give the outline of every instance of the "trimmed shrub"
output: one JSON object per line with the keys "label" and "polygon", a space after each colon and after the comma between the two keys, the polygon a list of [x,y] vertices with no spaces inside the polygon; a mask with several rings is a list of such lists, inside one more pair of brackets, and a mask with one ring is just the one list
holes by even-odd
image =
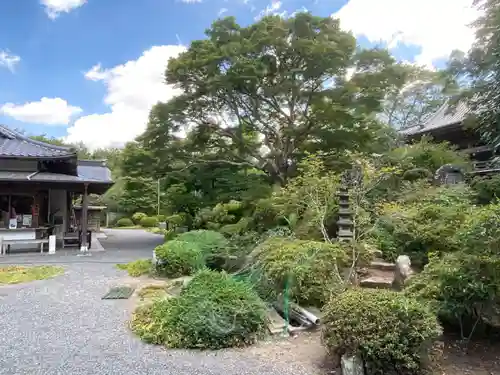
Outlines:
{"label": "trimmed shrub", "polygon": [[329,353],[337,360],[344,354],[353,355],[359,355],[365,362],[369,374],[421,374],[429,364],[434,345],[441,334],[441,328],[435,315],[426,306],[411,298],[407,298],[403,294],[386,290],[351,289],[331,299],[324,309],[322,340]]}
{"label": "trimmed shrub", "polygon": [[200,247],[195,243],[190,243],[178,240],[172,240],[155,248],[155,254],[161,265],[157,266],[158,273],[164,276],[173,278],[192,274],[204,267],[205,262],[203,254]]}
{"label": "trimmed shrub", "polygon": [[116,226],[121,227],[129,227],[134,225],[133,221],[129,218],[121,218],[116,222]]}
{"label": "trimmed shrub", "polygon": [[186,222],[186,216],[181,214],[176,214],[169,216],[165,219],[169,226],[169,230],[170,228],[171,227],[178,227],[184,225]]}
{"label": "trimmed shrub", "polygon": [[280,295],[288,285],[292,299],[307,306],[322,306],[328,299],[333,291],[340,283],[338,271],[347,261],[346,252],[340,243],[329,244],[323,242],[299,240],[279,237],[270,237],[256,248],[251,255],[252,268],[259,276],[260,282],[270,287],[276,293]]}
{"label": "trimmed shrub", "polygon": [[411,256],[413,266],[420,267],[428,263],[428,252],[434,252],[442,254],[459,250],[461,246],[455,236],[457,231],[465,221],[471,211],[471,191],[465,185],[455,185],[448,187],[429,187],[423,188],[417,184],[414,190],[409,190],[402,199],[397,202],[383,204],[381,211],[381,215],[377,221],[373,235],[375,239],[375,245],[383,252],[384,258],[393,261],[401,254]]}
{"label": "trimmed shrub", "polygon": [[137,277],[142,275],[149,274],[152,270],[152,264],[151,260],[147,259],[142,259],[124,264],[117,264],[117,268],[127,271],[129,275],[133,277]]}
{"label": "trimmed shrub", "polygon": [[165,222],[166,220],[166,216],[164,215],[157,215],[156,217],[158,222]]}
{"label": "trimmed shrub", "polygon": [[132,215],[132,220],[134,224],[139,225],[141,221],[144,217],[148,217],[146,216],[148,215],[142,212],[137,212]]}
{"label": "trimmed shrub", "polygon": [[152,305],[138,309],[134,315],[131,324],[132,330],[144,340],[151,343],[162,344],[172,348],[215,349],[244,346],[254,343],[265,331],[267,326],[266,306],[248,284],[234,280],[228,274],[206,270],[202,270],[196,274],[190,282],[181,292],[178,298],[155,301]]}
{"label": "trimmed shrub", "polygon": [[463,338],[471,337],[474,333],[475,328],[482,328],[483,324],[500,327],[500,257],[496,255],[489,255],[479,256],[461,252],[446,255],[442,258],[432,258],[429,264],[425,267],[424,271],[411,278],[405,290],[406,294],[430,304],[443,321],[456,327],[460,327]]}
{"label": "trimmed shrub", "polygon": [[164,241],[166,242],[172,240],[178,235],[174,230],[168,229],[164,231]]}
{"label": "trimmed shrub", "polygon": [[180,234],[175,238],[179,241],[182,241],[195,244],[202,252],[207,262],[210,263],[213,256],[217,253],[222,249],[228,245],[228,241],[221,233],[213,231],[207,230],[194,230],[196,231],[191,231]]}
{"label": "trimmed shrub", "polygon": [[146,217],[148,216],[144,217],[140,220],[140,225],[145,228],[149,228],[156,227],[158,224],[157,218],[155,217]]}

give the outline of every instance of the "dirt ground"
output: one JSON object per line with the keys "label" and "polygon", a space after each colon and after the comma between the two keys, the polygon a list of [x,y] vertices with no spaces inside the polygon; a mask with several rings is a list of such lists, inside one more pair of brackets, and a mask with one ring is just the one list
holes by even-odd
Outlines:
{"label": "dirt ground", "polygon": [[[247,349],[263,361],[284,362],[292,362],[303,367],[305,371],[319,375],[340,374],[339,370],[333,368],[327,357],[324,348],[320,345],[320,332],[300,333],[296,338],[276,338]],[[500,342],[495,344],[489,343],[470,343],[466,354],[462,348],[454,339],[449,338],[445,340],[442,372],[438,375],[500,375]]]}

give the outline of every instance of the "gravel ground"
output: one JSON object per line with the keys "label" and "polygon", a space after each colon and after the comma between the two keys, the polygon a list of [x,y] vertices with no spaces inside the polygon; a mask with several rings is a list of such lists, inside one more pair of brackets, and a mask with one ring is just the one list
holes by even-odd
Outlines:
{"label": "gravel ground", "polygon": [[[152,251],[144,246],[141,251],[109,251],[94,254],[90,257],[77,257],[73,254],[3,257],[0,263],[53,263],[64,264],[65,274],[50,280],[38,281],[22,285],[0,286],[0,374],[23,375],[59,374],[66,375],[90,374],[95,375],[132,374],[190,374],[253,375],[318,374],[312,369],[297,363],[291,363],[289,354],[283,357],[273,347],[213,352],[179,351],[166,350],[160,347],[145,344],[130,333],[126,325],[133,307],[128,300],[100,300],[112,285],[120,285],[120,279],[124,279],[125,273],[116,269],[114,263],[142,257]],[[276,352],[269,357],[269,350]]]}

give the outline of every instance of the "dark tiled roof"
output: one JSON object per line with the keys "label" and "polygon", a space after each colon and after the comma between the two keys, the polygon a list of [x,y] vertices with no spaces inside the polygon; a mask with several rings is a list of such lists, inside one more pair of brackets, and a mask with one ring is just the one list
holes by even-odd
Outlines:
{"label": "dark tiled roof", "polygon": [[438,129],[458,124],[464,121],[469,112],[468,106],[462,102],[458,103],[457,107],[452,109],[447,101],[431,116],[422,124],[411,127],[400,131],[401,134],[411,136],[426,133]]}
{"label": "dark tiled roof", "polygon": [[38,158],[42,159],[46,158],[69,157],[76,157],[76,152],[68,147],[56,146],[31,139],[0,124],[0,157],[17,158]]}
{"label": "dark tiled roof", "polygon": [[43,172],[38,173],[30,172],[16,172],[0,171],[0,181],[25,181],[48,182],[84,183],[109,184],[109,185],[113,184],[110,171],[107,167],[104,161],[79,160],[78,163],[78,176]]}

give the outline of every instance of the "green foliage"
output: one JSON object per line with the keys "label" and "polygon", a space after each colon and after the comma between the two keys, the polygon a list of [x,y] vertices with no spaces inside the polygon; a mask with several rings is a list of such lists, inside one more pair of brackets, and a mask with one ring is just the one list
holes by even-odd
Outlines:
{"label": "green foliage", "polygon": [[181,241],[177,239],[167,242],[155,248],[155,254],[160,263],[157,267],[158,273],[164,276],[172,278],[189,275],[194,273],[205,266],[205,257],[200,247],[196,243]]}
{"label": "green foliage", "polygon": [[255,272],[259,273],[262,282],[270,286],[275,293],[279,294],[283,292],[287,284],[290,289],[290,294],[293,299],[307,306],[321,306],[327,301],[331,294],[342,281],[338,271],[342,265],[346,265],[347,259],[345,249],[338,243],[329,244],[324,242],[297,240],[279,237],[270,237],[258,246],[252,254],[252,266]]}
{"label": "green foliage", "polygon": [[183,226],[186,222],[186,216],[182,214],[175,214],[170,216],[169,216],[165,219],[169,227],[178,227]]}
{"label": "green foliage", "polygon": [[132,213],[139,209],[143,210],[147,214],[153,214],[157,208],[157,196],[156,181],[153,179],[145,177],[127,177],[122,177],[123,183],[123,192],[120,199],[120,205],[125,212]]}
{"label": "green foliage", "polygon": [[190,282],[182,291],[178,298],[155,301],[152,305],[137,310],[134,315],[131,324],[133,331],[147,342],[165,345],[171,348],[215,349],[248,345],[254,343],[266,330],[266,308],[264,304],[248,284],[234,280],[227,274],[206,270],[202,270],[196,274]]}
{"label": "green foliage", "polygon": [[129,227],[134,226],[134,225],[133,221],[129,218],[121,218],[116,222],[116,226],[121,227]]}
{"label": "green foliage", "polygon": [[124,264],[117,264],[117,268],[124,270],[126,270],[130,276],[135,277],[148,274],[152,271],[152,265],[151,260],[147,259],[141,259],[135,261]]}
{"label": "green foliage", "polygon": [[164,215],[156,215],[157,221],[160,222],[166,222],[166,216]]}
{"label": "green foliage", "polygon": [[211,268],[218,268],[217,265],[221,263],[221,254],[224,254],[228,243],[227,239],[221,233],[208,230],[198,230],[194,231],[190,231],[179,235],[176,240],[195,244],[201,251],[205,260],[205,264]]}
{"label": "green foliage", "polygon": [[476,196],[476,204],[488,204],[493,203],[500,198],[500,175],[496,174],[495,175],[483,177],[479,176],[475,177],[471,182],[471,186]]}
{"label": "green foliage", "polygon": [[458,323],[462,328],[465,326],[474,327],[476,321],[482,321],[500,327],[500,229],[498,225],[500,221],[500,203],[481,207],[471,210],[469,216],[455,234],[455,242],[460,244],[460,252],[453,254],[449,254],[441,259],[434,257],[424,271],[412,279],[410,285],[407,289],[407,293],[431,302],[441,317],[449,322]]}
{"label": "green foliage", "polygon": [[406,294],[429,303],[444,321],[457,325],[461,328],[463,337],[471,337],[478,322],[486,323],[500,328],[500,257],[496,255],[474,255],[462,252],[445,255],[443,258],[431,258],[430,262],[422,272],[410,279],[409,284],[405,290]]}
{"label": "green foliage", "polygon": [[156,217],[150,217],[144,216],[140,221],[140,226],[144,227],[145,228],[152,228],[157,226],[158,225],[158,221]]}
{"label": "green foliage", "polygon": [[132,218],[131,218],[134,224],[139,225],[141,221],[144,217],[148,217],[146,216],[148,215],[142,212],[137,212],[132,215]]}
{"label": "green foliage", "polygon": [[329,352],[334,356],[349,355],[358,355],[365,361],[369,374],[385,374],[394,372],[398,374],[421,374],[428,364],[434,343],[440,336],[441,330],[436,317],[426,306],[413,299],[396,292],[384,290],[356,289],[351,289],[331,299],[324,309],[323,328],[322,340]]}
{"label": "green foliage", "polygon": [[377,221],[373,233],[377,247],[383,252],[385,259],[395,260],[399,254],[410,255],[413,265],[418,266],[426,265],[429,252],[440,253],[445,253],[459,250],[461,246],[454,235],[467,218],[471,208],[470,204],[472,197],[471,191],[464,185],[455,185],[447,187],[434,187],[417,183],[406,190],[400,199],[395,202],[383,204],[379,212],[380,216]]}
{"label": "green foliage", "polygon": [[174,239],[174,238],[179,234],[174,231],[176,230],[169,229],[164,231],[164,241],[166,242]]}

